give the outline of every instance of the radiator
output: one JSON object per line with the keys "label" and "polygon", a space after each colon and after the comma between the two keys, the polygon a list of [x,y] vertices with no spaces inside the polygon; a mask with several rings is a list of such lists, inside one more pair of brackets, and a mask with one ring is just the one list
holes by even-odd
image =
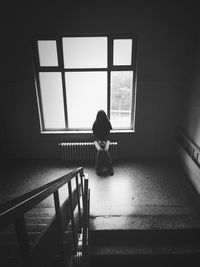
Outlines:
{"label": "radiator", "polygon": [[[58,144],[59,146],[59,151],[61,159],[65,161],[65,160],[70,161],[94,161],[96,157],[96,149],[94,143],[95,142],[63,142]],[[118,142],[110,142],[109,150],[111,157],[111,158],[113,161],[117,159]]]}

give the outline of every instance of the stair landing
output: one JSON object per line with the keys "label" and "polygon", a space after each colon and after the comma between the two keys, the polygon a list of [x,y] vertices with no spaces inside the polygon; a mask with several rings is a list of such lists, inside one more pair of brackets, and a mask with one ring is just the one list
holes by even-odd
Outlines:
{"label": "stair landing", "polygon": [[144,161],[126,162],[114,165],[115,172],[113,176],[107,176],[103,177],[97,176],[92,168],[85,168],[90,178],[91,198],[90,215],[90,230],[115,229],[150,229],[177,228],[198,227],[200,223],[200,207],[197,194],[192,186],[183,173],[178,165],[172,162],[160,161],[155,161]]}

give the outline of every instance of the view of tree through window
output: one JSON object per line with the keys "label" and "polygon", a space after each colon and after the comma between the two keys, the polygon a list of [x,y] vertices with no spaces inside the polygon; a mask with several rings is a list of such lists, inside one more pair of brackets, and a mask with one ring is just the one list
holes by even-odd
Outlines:
{"label": "view of tree through window", "polygon": [[[40,117],[41,131],[52,131],[91,130],[92,124],[95,119],[96,114],[100,109],[104,109],[110,118],[113,129],[134,129],[135,95],[135,37],[125,36],[78,36],[74,37],[70,36],[57,37],[48,39],[36,38],[34,45],[35,50],[35,63],[37,90]],[[108,46],[112,43],[112,49]]]}
{"label": "view of tree through window", "polygon": [[110,116],[111,122],[114,128],[125,128],[129,125],[131,125],[131,118],[132,96],[132,89],[133,83],[132,79],[133,75],[133,72],[129,71],[113,71],[115,72],[111,72],[111,109]]}

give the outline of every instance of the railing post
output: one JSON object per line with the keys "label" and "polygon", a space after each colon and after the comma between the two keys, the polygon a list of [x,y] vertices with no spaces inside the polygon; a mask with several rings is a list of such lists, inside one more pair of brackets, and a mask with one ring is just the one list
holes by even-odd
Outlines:
{"label": "railing post", "polygon": [[71,181],[69,181],[68,184],[69,200],[70,205],[71,221],[72,230],[73,244],[73,253],[76,253],[76,236],[75,221],[74,216],[73,205],[72,192]]}
{"label": "railing post", "polygon": [[77,174],[75,180],[76,178],[76,184],[77,196],[78,210],[78,214],[79,222],[78,220],[79,226],[79,233],[81,233],[81,227],[82,223],[81,218],[81,214],[80,199],[80,191],[78,179],[78,175]]}
{"label": "railing post", "polygon": [[83,179],[84,175],[83,171],[80,172],[81,184],[82,196],[84,195],[84,190]]}
{"label": "railing post", "polygon": [[[88,175],[86,172],[84,175],[83,171],[81,174],[80,172],[81,177],[81,181],[82,195],[82,199],[83,211],[84,209],[84,201],[85,187],[85,180],[88,179]],[[84,217],[84,214],[83,215]],[[83,228],[83,225],[82,226]]]}
{"label": "railing post", "polygon": [[85,178],[84,181],[84,187],[83,204],[83,259],[85,259],[87,253],[87,249],[88,233],[88,215],[89,217],[88,210],[88,178]]}
{"label": "railing post", "polygon": [[89,244],[90,234],[89,227],[90,213],[90,189],[88,189],[88,193],[87,204],[87,222],[88,236],[88,246]]}
{"label": "railing post", "polygon": [[30,259],[31,251],[30,246],[29,239],[27,231],[26,226],[24,215],[15,220],[14,225],[15,225],[15,229],[17,236],[18,242],[20,247],[20,251],[23,262],[23,266],[25,267],[30,266]]}
{"label": "railing post", "polygon": [[64,249],[64,246],[63,231],[62,219],[61,217],[60,204],[58,190],[54,192],[54,200],[55,206],[56,218],[58,230],[59,240],[60,249],[62,265],[65,266],[66,266],[66,257]]}

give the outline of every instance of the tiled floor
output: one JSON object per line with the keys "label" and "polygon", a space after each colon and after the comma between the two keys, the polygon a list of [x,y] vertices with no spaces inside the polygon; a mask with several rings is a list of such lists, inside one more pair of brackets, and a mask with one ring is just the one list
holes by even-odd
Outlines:
{"label": "tiled floor", "polygon": [[114,176],[100,177],[96,175],[92,169],[87,170],[90,178],[91,196],[91,206],[90,210],[91,220],[91,229],[164,229],[168,228],[172,229],[196,227],[200,227],[200,211],[199,204],[197,200],[197,195],[190,183],[186,178],[184,174],[181,170],[175,163],[158,160],[152,161],[142,161],[122,162],[115,165],[115,172]]}
{"label": "tiled floor", "polygon": [[91,196],[91,216],[108,215],[135,215],[144,214],[148,215],[169,214],[181,214],[197,212],[196,200],[194,190],[190,186],[183,173],[176,165],[171,162],[159,161],[139,161],[135,162],[129,162],[119,163],[115,165],[115,172],[114,176],[100,177],[96,175],[92,169],[87,170],[90,178]]}

